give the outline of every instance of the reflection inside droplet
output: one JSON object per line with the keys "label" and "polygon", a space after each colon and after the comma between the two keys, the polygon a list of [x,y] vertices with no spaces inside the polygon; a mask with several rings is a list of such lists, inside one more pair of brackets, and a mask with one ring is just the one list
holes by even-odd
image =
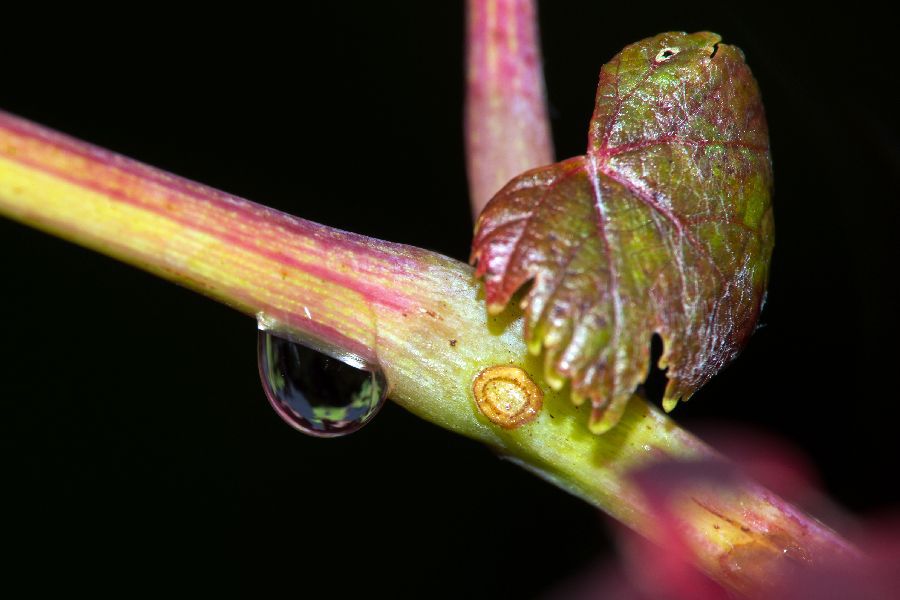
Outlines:
{"label": "reflection inside droplet", "polygon": [[386,395],[386,378],[379,368],[360,368],[302,344],[260,330],[258,336],[258,359],[261,378],[265,392],[274,409],[291,426],[306,434],[321,437],[334,437],[349,434],[361,428],[375,415],[384,403]]}

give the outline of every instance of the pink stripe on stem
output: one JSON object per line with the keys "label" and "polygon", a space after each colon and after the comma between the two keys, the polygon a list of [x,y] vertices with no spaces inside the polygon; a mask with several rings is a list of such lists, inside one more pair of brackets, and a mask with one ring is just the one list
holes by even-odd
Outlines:
{"label": "pink stripe on stem", "polygon": [[376,354],[375,312],[388,319],[418,310],[430,283],[424,280],[436,256],[424,250],[381,241],[319,225],[173,175],[0,111],[0,213],[108,254],[182,284],[253,315],[263,314],[282,332],[307,336],[370,361]]}
{"label": "pink stripe on stem", "polygon": [[[323,261],[340,251],[353,258],[353,271],[394,278],[411,276],[421,270],[421,263],[408,255],[416,250],[387,242],[372,243],[370,238],[325,227],[185,179],[62,134],[0,111],[0,132],[10,145],[19,148],[6,158],[130,205],[145,209],[198,231],[210,234],[278,263],[297,268],[318,278],[358,292],[368,300],[397,311],[411,310],[413,303],[393,289],[314,264],[311,259]],[[68,156],[80,159],[78,168],[74,170]]]}
{"label": "pink stripe on stem", "polygon": [[[360,245],[368,245],[367,251],[410,270],[418,269],[418,263],[401,256],[409,251],[408,247],[380,240],[379,247],[372,247],[370,238],[355,233],[329,228],[270,208],[150,166],[108,150],[58,132],[0,110],[0,129],[9,134],[11,139],[40,144],[43,151],[52,150],[83,159],[86,165],[101,171],[80,174],[84,179],[93,174],[100,184],[108,184],[110,180],[140,182],[142,187],[157,186],[162,194],[177,195],[182,200],[191,200],[214,209],[232,211],[239,214],[244,221],[253,225],[267,225],[275,222],[286,230],[301,237],[316,236],[319,240],[327,241],[328,247],[356,251]],[[47,165],[41,165],[42,169],[49,172]],[[386,249],[397,251],[390,254]]]}
{"label": "pink stripe on stem", "polygon": [[[249,232],[228,227],[229,223],[223,221],[215,225],[211,219],[199,219],[200,210],[174,212],[165,208],[163,204],[147,202],[142,194],[126,193],[123,187],[110,185],[116,178],[110,172],[106,180],[81,177],[82,173],[69,173],[48,167],[40,162],[16,156],[11,159],[16,162],[61,179],[108,196],[124,203],[144,209],[201,232],[213,235],[234,245],[281,264],[299,269],[324,281],[328,281],[359,293],[368,300],[397,311],[410,310],[412,306],[411,302],[400,298],[396,293],[362,281],[357,277],[341,274],[307,261],[300,260],[282,251],[274,250],[261,243]],[[249,206],[241,207],[236,204],[233,210],[241,220],[261,228],[267,224],[256,215],[248,213]],[[338,244],[327,244],[320,248],[309,248],[307,254],[316,255],[322,258]],[[175,202],[183,200],[174,195],[170,198],[161,197]],[[281,214],[269,209],[265,209],[277,218]],[[291,218],[294,222],[309,223],[297,218]],[[354,255],[356,261],[364,260]]]}
{"label": "pink stripe on stem", "polygon": [[534,0],[469,0],[467,19],[467,52],[466,143],[470,198],[473,214],[477,216],[493,195],[512,178],[525,170],[553,162],[553,150],[546,104]]}

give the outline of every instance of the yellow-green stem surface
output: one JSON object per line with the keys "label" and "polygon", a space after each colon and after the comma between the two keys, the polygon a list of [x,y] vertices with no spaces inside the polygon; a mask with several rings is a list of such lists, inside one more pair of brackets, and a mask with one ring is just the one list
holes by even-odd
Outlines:
{"label": "yellow-green stem surface", "polygon": [[[148,167],[0,112],[0,214],[114,257],[191,288],[253,316],[263,315],[270,328],[381,364],[388,379],[392,399],[420,417],[488,445],[560,487],[588,501],[633,528],[653,538],[655,515],[627,477],[629,469],[658,460],[713,456],[713,452],[654,407],[634,398],[620,424],[604,436],[593,435],[587,428],[587,410],[572,406],[566,390],[555,392],[542,380],[538,360],[529,354],[522,339],[522,320],[516,310],[489,319],[471,267],[431,252],[354,235],[305,221]],[[812,561],[824,553],[849,551],[833,533],[763,489],[749,485],[734,490],[694,489],[675,507],[698,564],[718,580],[737,590],[754,589],[748,564],[778,564],[788,545]],[[543,409],[535,420],[512,431],[498,427],[482,416],[474,403],[472,381],[483,368],[506,364],[521,366],[545,392]]]}

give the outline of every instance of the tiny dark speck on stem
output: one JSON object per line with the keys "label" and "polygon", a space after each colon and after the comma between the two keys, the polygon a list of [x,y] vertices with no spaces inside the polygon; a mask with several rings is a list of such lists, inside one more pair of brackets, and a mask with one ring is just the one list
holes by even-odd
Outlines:
{"label": "tiny dark speck on stem", "polygon": [[456,339],[452,339],[448,341],[451,347],[455,347],[457,343],[457,341]]}

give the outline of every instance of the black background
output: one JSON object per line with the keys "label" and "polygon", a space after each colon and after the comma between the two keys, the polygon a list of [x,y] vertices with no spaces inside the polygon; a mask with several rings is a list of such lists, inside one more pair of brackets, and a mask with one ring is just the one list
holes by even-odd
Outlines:
{"label": "black background", "polygon": [[[596,511],[470,443],[389,405],[367,428],[347,438],[327,441],[306,438],[279,422],[257,383],[254,321],[174,285],[6,220],[0,220],[0,417],[2,544],[17,558],[0,568],[37,587],[128,590],[154,589],[255,592],[286,585],[296,594],[329,588],[335,595],[529,597],[546,593],[609,552],[610,534]],[[466,258],[471,231],[462,148],[463,10],[458,2],[341,2],[289,14],[246,7],[198,16],[161,11],[11,17],[3,26],[0,107],[159,167],[315,221]],[[898,506],[897,303],[894,289],[900,136],[892,81],[897,54],[888,17],[856,8],[849,12],[793,15],[730,3],[690,8],[681,3],[546,2],[540,7],[545,63],[558,156],[582,154],[599,67],[626,44],[664,30],[713,30],[743,49],[761,87],[768,113],[776,175],[776,249],[764,324],[742,356],[673,416],[691,429],[712,421],[739,423],[785,438],[812,457],[827,493],[857,515],[880,513]],[[508,515],[507,522],[486,522],[483,513]]]}

